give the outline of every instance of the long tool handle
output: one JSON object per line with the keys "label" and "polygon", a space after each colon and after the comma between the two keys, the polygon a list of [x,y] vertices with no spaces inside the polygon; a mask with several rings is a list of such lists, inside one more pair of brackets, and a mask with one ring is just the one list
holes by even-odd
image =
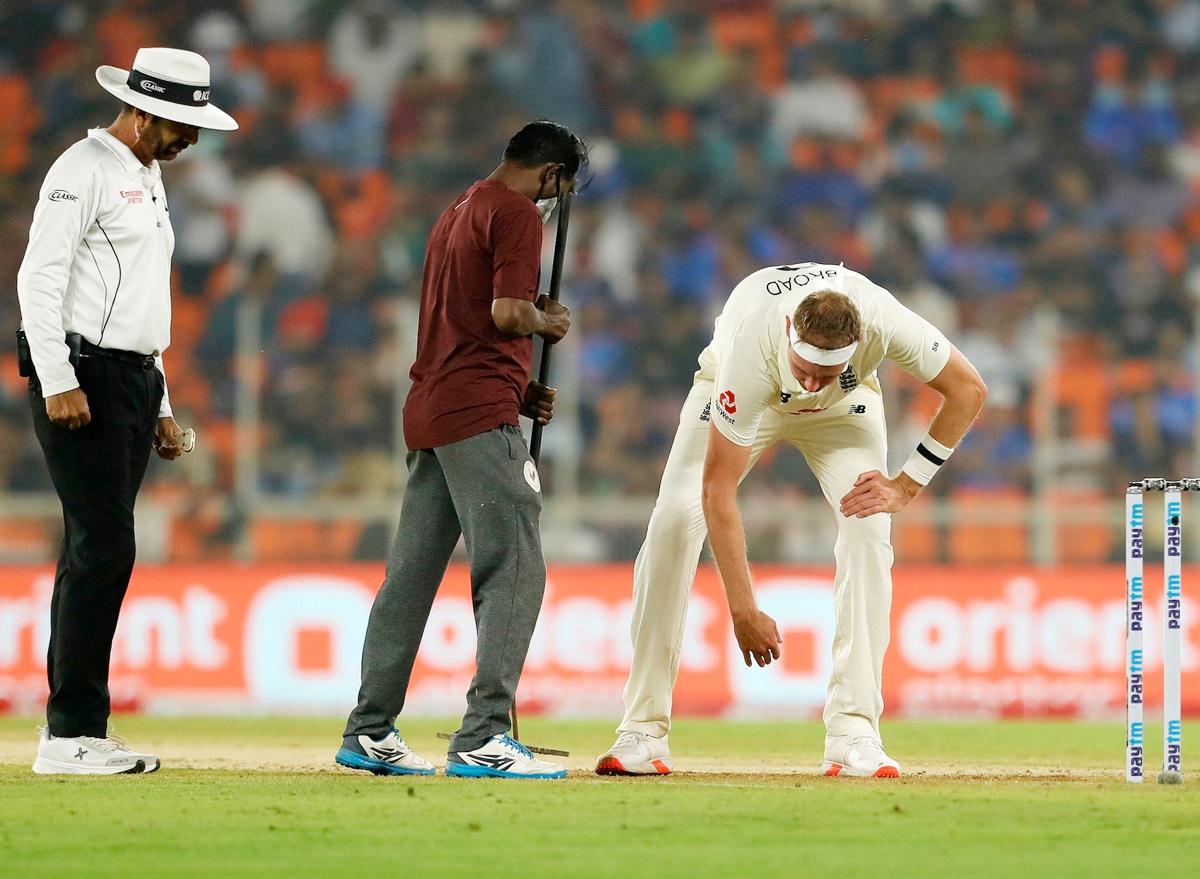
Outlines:
{"label": "long tool handle", "polygon": [[[560,296],[571,203],[573,194],[569,191],[559,197],[556,238],[549,287],[547,294],[550,299],[557,302]],[[537,379],[542,384],[548,385],[553,344],[543,341]],[[539,463],[542,436],[544,425],[535,421],[532,428],[529,449],[535,465]]]}
{"label": "long tool handle", "polygon": [[[532,746],[526,744],[525,747],[533,753],[545,755],[569,757],[570,751],[559,749]],[[452,738],[450,733],[439,732],[435,734],[439,739],[448,740]],[[514,734],[513,738],[517,738]]]}
{"label": "long tool handle", "polygon": [[[560,295],[571,203],[574,194],[569,190],[559,196],[557,208],[558,212],[555,243],[549,287],[547,294],[549,299],[558,302]],[[548,385],[553,344],[543,340],[537,380],[541,384]],[[530,454],[535,465],[539,463],[542,436],[544,425],[535,419],[532,429],[529,446]],[[517,704],[515,697],[510,712],[513,738],[520,742]],[[548,751],[538,751],[542,753],[552,753]]]}

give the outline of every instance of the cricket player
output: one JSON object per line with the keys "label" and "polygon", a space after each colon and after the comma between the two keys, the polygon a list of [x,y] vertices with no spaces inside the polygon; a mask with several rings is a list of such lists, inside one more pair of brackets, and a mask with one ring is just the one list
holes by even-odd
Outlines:
{"label": "cricket player", "polygon": [[[862,275],[838,265],[803,263],[761,269],[737,284],[716,322],[713,342],[701,353],[693,387],[685,402],[644,543],[635,561],[631,672],[624,693],[625,713],[615,745],[598,759],[597,774],[666,775],[673,769],[668,743],[673,688],[679,667],[688,597],[706,532],[722,579],[737,641],[746,664],[764,666],[780,657],[781,639],[775,621],[758,607],[747,560],[746,541],[736,498],[738,485],[765,449],[782,440],[802,451],[837,519],[833,665],[824,714],[826,729],[823,772],[830,776],[899,777],[900,766],[884,752],[879,730],[882,667],[889,636],[892,552],[889,521],[927,484],[954,451],[983,406],[987,389],[975,369],[941,332]],[[927,433],[897,475],[887,476],[884,409],[877,368],[886,357],[941,394],[943,402]]]}

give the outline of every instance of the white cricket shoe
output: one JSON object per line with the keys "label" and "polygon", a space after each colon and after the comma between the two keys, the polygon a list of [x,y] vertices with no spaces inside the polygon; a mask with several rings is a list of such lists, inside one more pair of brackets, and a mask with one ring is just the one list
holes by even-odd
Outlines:
{"label": "white cricket shoe", "polygon": [[674,766],[669,752],[667,736],[658,737],[638,732],[621,732],[612,748],[598,758],[595,773],[601,775],[666,775],[672,772]]}
{"label": "white cricket shoe", "polygon": [[40,729],[38,754],[32,768],[36,774],[71,774],[94,775],[134,774],[151,773],[160,768],[160,760],[154,755],[132,751],[123,740],[112,736],[104,738],[86,736],[72,737],[53,737],[46,726]]}
{"label": "white cricket shoe", "polygon": [[352,768],[370,771],[377,775],[433,775],[436,771],[434,765],[412,751],[394,727],[387,735],[377,741],[366,735],[344,737],[342,746],[334,757],[338,764]]}
{"label": "white cricket shoe", "polygon": [[537,759],[530,750],[505,733],[500,733],[493,736],[479,748],[471,751],[449,752],[445,772],[447,776],[462,777],[524,778],[531,779],[555,779],[566,778],[567,771],[562,765]]}
{"label": "white cricket shoe", "polygon": [[897,778],[901,776],[899,764],[885,753],[879,739],[869,734],[826,736],[824,758],[822,769],[825,776],[871,777],[878,778]]}

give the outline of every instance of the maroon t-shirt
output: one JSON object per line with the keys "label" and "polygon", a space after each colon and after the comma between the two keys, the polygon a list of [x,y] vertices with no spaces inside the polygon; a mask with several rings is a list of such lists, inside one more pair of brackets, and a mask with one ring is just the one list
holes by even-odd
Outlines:
{"label": "maroon t-shirt", "polygon": [[409,450],[432,448],[467,439],[505,424],[518,424],[521,403],[530,378],[533,345],[530,337],[510,338],[499,332],[492,319],[492,301],[501,298],[536,300],[540,276],[542,221],[534,202],[501,182],[480,180],[450,205],[433,227],[426,244],[416,357],[410,373],[413,384],[404,406],[404,435]]}

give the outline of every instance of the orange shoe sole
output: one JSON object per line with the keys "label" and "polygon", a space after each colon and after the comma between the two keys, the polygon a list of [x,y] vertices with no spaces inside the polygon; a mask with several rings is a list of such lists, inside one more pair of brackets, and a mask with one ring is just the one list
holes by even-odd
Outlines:
{"label": "orange shoe sole", "polygon": [[[875,772],[872,777],[877,778],[900,778],[900,771],[894,767],[885,766]],[[839,776],[844,769],[844,765],[834,763],[824,772],[824,776],[831,777]]]}
{"label": "orange shoe sole", "polygon": [[611,756],[607,756],[600,760],[597,765],[595,771],[599,775],[630,775],[617,758]]}
{"label": "orange shoe sole", "polygon": [[[599,775],[621,775],[626,776],[647,775],[651,773],[637,773],[629,772],[617,758],[610,755],[601,759],[596,766],[595,773]],[[658,775],[670,774],[671,770],[662,760],[655,760],[650,763],[655,769]]]}

